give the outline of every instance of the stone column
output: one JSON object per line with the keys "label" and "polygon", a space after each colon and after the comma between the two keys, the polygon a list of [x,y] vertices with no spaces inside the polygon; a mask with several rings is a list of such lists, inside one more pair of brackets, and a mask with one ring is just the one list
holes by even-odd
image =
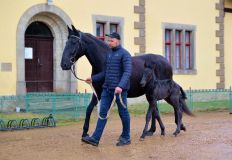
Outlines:
{"label": "stone column", "polygon": [[216,10],[220,11],[219,12],[219,15],[215,18],[217,24],[219,25],[219,30],[216,30],[216,37],[220,38],[219,39],[219,43],[217,44],[216,45],[216,49],[219,53],[219,55],[220,56],[216,57],[216,63],[219,64],[219,68],[220,69],[216,70],[216,76],[219,77],[220,81],[216,84],[216,88],[219,89],[224,89],[225,87],[225,72],[224,55],[224,0],[219,0],[219,1],[215,6]]}
{"label": "stone column", "polygon": [[135,20],[134,25],[134,29],[137,29],[139,32],[139,37],[134,37],[134,43],[135,45],[139,45],[139,53],[135,53],[135,55],[137,55],[144,54],[146,51],[146,42],[145,25],[145,0],[139,0],[139,4],[138,6],[134,6],[134,13],[139,15],[139,20],[137,23]]}

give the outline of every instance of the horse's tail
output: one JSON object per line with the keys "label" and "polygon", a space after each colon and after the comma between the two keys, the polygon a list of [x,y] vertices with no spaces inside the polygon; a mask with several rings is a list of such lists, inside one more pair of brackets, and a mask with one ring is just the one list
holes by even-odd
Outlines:
{"label": "horse's tail", "polygon": [[185,101],[185,99],[181,98],[180,99],[180,105],[183,112],[190,116],[194,117],[195,116],[188,107]]}
{"label": "horse's tail", "polygon": [[191,116],[195,116],[188,107],[185,101],[187,98],[186,94],[183,89],[184,88],[180,87],[181,95],[180,101],[181,107],[183,111],[184,112],[188,115]]}

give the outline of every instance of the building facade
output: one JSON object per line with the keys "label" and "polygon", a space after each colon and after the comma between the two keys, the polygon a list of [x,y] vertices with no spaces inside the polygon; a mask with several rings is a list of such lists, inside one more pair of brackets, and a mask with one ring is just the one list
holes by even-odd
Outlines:
{"label": "building facade", "polygon": [[[232,42],[232,0],[215,0],[205,1],[197,0],[193,1],[179,0],[174,1],[162,0],[120,0],[116,1],[106,0],[95,0],[91,1],[81,0],[77,1],[73,0],[20,0],[15,2],[4,0],[1,3],[0,46],[0,95],[19,95],[28,92],[78,92],[91,91],[90,87],[86,84],[82,82],[78,82],[72,75],[70,71],[62,71],[60,63],[68,32],[67,27],[73,25],[81,31],[90,33],[96,36],[101,40],[105,40],[105,34],[114,31],[119,32],[122,37],[122,45],[134,56],[149,53],[153,53],[160,54],[166,57],[173,67],[174,73],[174,79],[186,89],[190,88],[195,89],[229,88],[232,82],[232,55],[230,47]],[[78,61],[76,70],[79,77],[85,78],[91,75],[91,67],[85,56]]]}

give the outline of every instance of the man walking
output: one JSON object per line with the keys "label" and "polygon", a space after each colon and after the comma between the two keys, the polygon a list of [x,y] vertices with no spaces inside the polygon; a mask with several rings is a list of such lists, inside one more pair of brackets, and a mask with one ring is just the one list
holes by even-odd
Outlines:
{"label": "man walking", "polygon": [[[120,43],[120,35],[115,32],[108,35],[108,44],[112,51],[107,56],[106,66],[104,71],[92,76],[92,77],[86,79],[86,83],[98,82],[104,79],[103,90],[101,96],[100,113],[99,113],[102,118],[98,118],[96,128],[94,132],[91,137],[87,136],[82,138],[82,141],[86,143],[91,145],[98,146],[101,137],[107,121],[107,113],[114,97],[116,94],[116,101],[118,108],[119,115],[121,119],[122,125],[123,127],[122,132],[118,140],[117,146],[122,146],[127,145],[131,143],[130,136],[130,117],[127,106],[127,93],[130,86],[130,78],[132,70],[132,63],[131,56],[128,51],[123,48]],[[126,108],[120,103],[120,95],[124,104],[126,104]]]}

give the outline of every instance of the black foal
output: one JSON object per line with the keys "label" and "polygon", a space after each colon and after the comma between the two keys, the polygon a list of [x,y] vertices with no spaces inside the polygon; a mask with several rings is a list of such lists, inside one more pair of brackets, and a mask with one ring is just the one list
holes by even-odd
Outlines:
{"label": "black foal", "polygon": [[151,120],[151,116],[153,111],[155,112],[155,117],[158,121],[161,129],[161,135],[165,135],[165,128],[160,117],[159,112],[157,106],[157,101],[163,99],[168,100],[167,102],[173,106],[175,113],[175,121],[177,125],[177,127],[174,133],[173,133],[176,137],[180,132],[180,130],[185,130],[185,127],[182,122],[182,113],[183,111],[189,115],[194,115],[189,110],[185,102],[186,96],[183,90],[177,83],[170,79],[164,80],[157,80],[154,72],[154,68],[152,66],[145,63],[145,68],[143,74],[143,76],[140,82],[141,86],[144,87],[148,87],[148,93],[149,97],[148,98],[150,103],[149,108],[146,115],[146,123],[143,132],[141,136],[141,140],[143,140],[147,134],[148,125],[150,120]]}

